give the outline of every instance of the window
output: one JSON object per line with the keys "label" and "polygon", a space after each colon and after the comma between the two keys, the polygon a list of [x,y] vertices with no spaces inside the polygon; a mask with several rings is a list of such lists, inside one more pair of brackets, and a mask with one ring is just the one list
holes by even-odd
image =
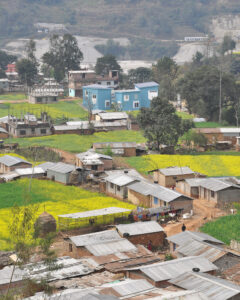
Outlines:
{"label": "window", "polygon": [[129,95],[124,95],[124,101],[129,101]]}
{"label": "window", "polygon": [[105,103],[105,107],[108,108],[110,107],[110,100],[106,100]]}
{"label": "window", "polygon": [[166,208],[167,204],[164,200],[164,205]]}
{"label": "window", "polygon": [[110,84],[111,86],[111,82],[107,82],[108,87]]}
{"label": "window", "polygon": [[211,197],[214,198],[215,196],[215,192],[213,191],[211,191]]}
{"label": "window", "polygon": [[158,205],[158,198],[156,197],[154,197],[154,204],[157,205]]}
{"label": "window", "polygon": [[139,108],[139,101],[134,101],[133,104],[133,108]]}
{"label": "window", "polygon": [[73,252],[73,248],[72,244],[69,244],[69,252]]}
{"label": "window", "polygon": [[110,183],[111,190],[112,189],[114,188],[114,184],[112,183]]}
{"label": "window", "polygon": [[41,134],[46,134],[46,129],[42,129],[40,130]]}
{"label": "window", "polygon": [[96,165],[92,165],[92,170],[95,170],[95,172],[98,168],[98,166]]}
{"label": "window", "polygon": [[26,131],[24,130],[20,130],[20,135],[26,135]]}
{"label": "window", "polygon": [[101,85],[101,82],[99,80],[98,84]]}
{"label": "window", "polygon": [[151,90],[153,91],[148,91],[148,99],[151,100],[156,97],[158,96],[158,91],[157,91]]}
{"label": "window", "polygon": [[92,96],[92,103],[95,104],[96,104],[97,98],[97,97],[94,93]]}
{"label": "window", "polygon": [[82,79],[85,79],[85,75],[87,74],[83,73],[82,75]]}
{"label": "window", "polygon": [[120,191],[121,189],[121,187],[119,186],[117,186],[117,191]]}
{"label": "window", "polygon": [[39,97],[36,98],[36,99],[38,103],[42,102],[42,99]]}

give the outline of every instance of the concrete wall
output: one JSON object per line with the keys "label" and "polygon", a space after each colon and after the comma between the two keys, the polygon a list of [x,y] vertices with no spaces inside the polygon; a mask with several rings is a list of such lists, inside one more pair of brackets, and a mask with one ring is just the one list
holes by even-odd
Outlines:
{"label": "concrete wall", "polygon": [[127,199],[128,195],[127,188],[127,186],[122,186],[121,185],[120,190],[118,190],[118,186],[114,184],[113,185],[112,187],[110,182],[106,182],[106,190],[107,194],[111,195],[119,199]]}
{"label": "concrete wall", "polygon": [[57,182],[63,183],[64,184],[68,184],[69,182],[70,173],[64,174],[60,173],[50,170],[48,170],[47,173],[47,178],[48,178]]}
{"label": "concrete wall", "polygon": [[239,202],[240,200],[240,189],[235,188],[233,187],[219,192],[218,199],[218,206],[223,206],[229,203],[234,202]]}
{"label": "concrete wall", "polygon": [[139,193],[135,191],[131,190],[131,186],[129,186],[128,191],[128,200],[134,204],[135,205],[147,207],[151,207],[151,205],[150,196],[146,196]]}
{"label": "concrete wall", "polygon": [[[9,134],[13,136],[14,137],[30,137],[43,136],[47,136],[52,134],[50,127],[36,127],[32,126],[32,127],[29,126],[25,128],[15,128],[11,126],[9,126]],[[46,130],[46,133],[42,133],[41,130]],[[25,131],[25,133],[23,134],[21,134],[21,131]],[[34,131],[33,133],[32,129],[33,127]]]}
{"label": "concrete wall", "polygon": [[44,104],[53,103],[57,102],[58,98],[57,96],[35,96],[29,95],[29,103],[36,104]]}
{"label": "concrete wall", "polygon": [[199,196],[199,187],[191,187],[187,182],[183,181],[180,181],[176,183],[176,189],[181,193],[191,197],[198,198]]}

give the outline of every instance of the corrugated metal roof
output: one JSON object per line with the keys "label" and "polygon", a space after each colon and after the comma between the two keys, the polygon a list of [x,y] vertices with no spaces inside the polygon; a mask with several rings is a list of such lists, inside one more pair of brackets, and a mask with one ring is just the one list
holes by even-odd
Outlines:
{"label": "corrugated metal roof", "polygon": [[83,161],[86,160],[86,161],[89,160],[89,161],[92,160],[96,160],[103,159],[112,160],[112,157],[110,156],[99,153],[97,153],[92,150],[88,150],[88,151],[81,153],[77,154],[76,157]]}
{"label": "corrugated metal roof", "polygon": [[175,244],[180,246],[193,241],[194,240],[209,242],[212,242],[218,244],[224,244],[223,242],[207,234],[201,232],[185,231],[183,232],[178,233],[180,234],[173,235],[167,238],[168,241],[175,243]]}
{"label": "corrugated metal roof", "polygon": [[5,133],[8,134],[8,133],[4,128],[0,127],[0,131],[1,133]]}
{"label": "corrugated metal roof", "polygon": [[175,191],[159,185],[160,184],[154,184],[150,182],[146,181],[140,181],[142,182],[137,182],[132,184],[128,187],[130,191],[131,190],[132,190],[144,195],[150,195],[166,202],[170,202],[175,200],[179,198],[180,197],[184,197],[187,199],[192,200],[192,198]]}
{"label": "corrugated metal roof", "polygon": [[25,163],[31,165],[31,163],[27,162],[28,161],[22,159],[18,157],[7,155],[0,157],[0,163],[4,164],[5,165],[10,167],[11,166],[17,165],[17,164],[21,163]]}
{"label": "corrugated metal roof", "polygon": [[[197,291],[182,291],[165,293],[165,291],[164,290],[164,295],[155,297],[153,298],[148,298],[148,300],[209,300],[209,298],[203,294]],[[161,290],[160,294],[162,292]]]}
{"label": "corrugated metal roof", "polygon": [[235,134],[239,134],[240,132],[240,128],[220,128],[220,132],[226,134],[230,134],[228,133],[232,134],[231,133]]}
{"label": "corrugated metal roof", "polygon": [[102,113],[104,112],[99,112],[98,114],[103,120],[107,120],[122,119],[128,119],[128,117],[127,113],[123,112],[108,112]]}
{"label": "corrugated metal roof", "polygon": [[139,173],[135,170],[133,169],[125,169],[123,170],[115,170],[105,171],[105,174],[108,176],[119,175],[117,176],[126,175],[136,179],[144,179],[144,177]]}
{"label": "corrugated metal roof", "polygon": [[44,163],[40,164],[37,166],[41,168],[45,171],[46,171],[50,168],[54,166],[56,163],[50,162],[46,162]]}
{"label": "corrugated metal roof", "polygon": [[[115,283],[105,284],[104,287],[110,288],[113,290],[114,290],[118,297],[131,297],[136,295],[146,293],[155,289],[156,288],[152,285],[146,280],[142,279],[138,280],[133,280],[129,279],[121,282]],[[100,292],[103,294],[104,294],[104,289]]]}
{"label": "corrugated metal roof", "polygon": [[29,175],[40,174],[44,174],[45,172],[46,171],[39,167],[35,167],[33,168],[20,168],[15,170],[16,173],[20,175],[19,176]]}
{"label": "corrugated metal roof", "polygon": [[131,210],[123,208],[117,207],[109,207],[107,208],[106,208],[95,210],[88,211],[76,213],[69,214],[63,215],[59,215],[59,217],[72,218],[72,219],[85,218],[101,216],[106,215],[116,214],[128,212],[129,212],[130,214]]}
{"label": "corrugated metal roof", "polygon": [[211,300],[225,300],[230,299],[234,296],[239,295],[240,300],[240,286],[235,285],[230,282],[208,274],[197,273],[193,272],[188,272],[190,273],[183,274],[171,280],[170,279],[170,283],[185,289],[191,290],[195,290],[200,292],[207,296]]}
{"label": "corrugated metal roof", "polygon": [[15,172],[11,172],[6,174],[1,174],[0,177],[1,178],[5,180],[6,181],[10,181],[14,179],[20,177],[18,176],[20,175]]}
{"label": "corrugated metal roof", "polygon": [[132,92],[136,93],[140,93],[140,91],[135,89],[127,89],[123,90],[115,90],[112,92],[117,93],[134,93]]}
{"label": "corrugated metal roof", "polygon": [[93,147],[99,149],[110,147],[111,148],[135,148],[137,147],[137,143],[135,142],[104,142],[102,143],[95,143],[94,142]]}
{"label": "corrugated metal roof", "polygon": [[206,179],[204,178],[191,178],[189,179],[185,179],[186,183],[191,187],[199,187],[201,182]]}
{"label": "corrugated metal roof", "polygon": [[122,234],[127,233],[131,236],[136,235],[146,234],[160,232],[164,231],[164,229],[155,221],[149,221],[147,222],[138,222],[130,224],[121,224],[116,226],[117,230]]}
{"label": "corrugated metal roof", "polygon": [[223,248],[212,245],[202,242],[195,240],[190,241],[192,242],[187,242],[187,243],[177,248],[177,252],[185,256],[201,256],[207,258],[209,261],[214,262],[223,256],[227,254],[227,252]]}
{"label": "corrugated metal roof", "polygon": [[177,167],[171,167],[159,169],[160,173],[161,173],[166,176],[170,176],[185,175],[193,174],[196,172],[192,171],[189,167],[179,167],[175,166]]}
{"label": "corrugated metal roof", "polygon": [[232,187],[240,189],[240,186],[234,184],[228,181],[228,182],[223,180],[219,180],[214,178],[208,178],[202,181],[201,180],[200,186],[204,188],[208,189],[215,192],[230,188]]}
{"label": "corrugated metal roof", "polygon": [[196,257],[192,256],[193,257],[187,257],[176,259],[169,261],[154,264],[138,268],[138,269],[155,282],[168,280],[174,278],[179,275],[183,274],[187,272],[192,271],[193,268],[199,268],[201,272],[207,272],[219,269],[212,263],[205,258],[200,256]]}
{"label": "corrugated metal roof", "polygon": [[120,239],[121,238],[118,233],[114,230],[107,230],[105,231],[104,231],[88,234],[83,235],[75,236],[70,237],[70,239],[77,247],[89,245],[94,244],[96,244],[107,241],[112,240]]}
{"label": "corrugated metal roof", "polygon": [[120,299],[116,297],[111,295],[102,295],[90,293],[80,298],[77,299],[84,300],[115,300]]}
{"label": "corrugated metal roof", "polygon": [[115,175],[109,176],[105,179],[106,181],[119,186],[124,186],[134,182],[135,180],[136,182],[136,179],[124,174],[125,175]]}
{"label": "corrugated metal roof", "polygon": [[86,248],[89,252],[96,256],[101,256],[115,253],[122,252],[137,251],[137,248],[130,242],[126,239],[119,239],[117,240],[104,242],[104,243],[95,244],[91,245],[87,245]]}
{"label": "corrugated metal roof", "polygon": [[135,86],[135,87],[140,88],[151,87],[155,86],[159,86],[159,84],[155,82],[151,81],[153,82],[136,83]]}
{"label": "corrugated metal roof", "polygon": [[67,164],[60,162],[56,164],[49,168],[48,167],[48,171],[53,171],[59,173],[66,174],[71,172],[75,170],[75,166],[73,165]]}

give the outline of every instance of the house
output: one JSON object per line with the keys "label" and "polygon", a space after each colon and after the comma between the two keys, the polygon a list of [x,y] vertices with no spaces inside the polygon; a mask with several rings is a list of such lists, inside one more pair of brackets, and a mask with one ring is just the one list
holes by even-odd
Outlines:
{"label": "house", "polygon": [[186,290],[193,290],[198,291],[205,295],[210,300],[240,300],[240,286],[234,284],[226,280],[208,274],[204,274],[201,272],[187,272],[179,276],[177,274],[176,277],[168,281],[175,286],[179,287]]}
{"label": "house", "polygon": [[0,173],[8,173],[14,171],[15,169],[24,168],[28,168],[32,166],[32,164],[18,157],[6,155],[0,157]]}
{"label": "house", "polygon": [[135,89],[139,90],[141,95],[141,107],[150,107],[151,100],[156,97],[158,97],[158,92],[159,86],[160,85],[155,82],[146,82],[142,83],[136,83],[135,85]]}
{"label": "house", "polygon": [[105,86],[97,84],[92,84],[94,85],[84,86],[83,89],[83,106],[89,110],[89,111],[98,109],[103,110],[107,110],[111,109],[112,103],[112,89],[107,86]]}
{"label": "house", "polygon": [[206,272],[214,274],[217,269],[215,265],[205,258],[200,256],[198,257],[186,257],[172,260],[153,264],[145,266],[141,266],[134,268],[128,270],[127,274],[128,278],[135,279],[145,279],[149,281],[153,285],[156,287],[165,287],[170,285],[169,281],[175,277],[183,275],[187,272],[189,272],[196,268],[198,270],[204,273]]}
{"label": "house", "polygon": [[135,245],[141,244],[142,245],[148,245],[149,241],[151,240],[153,246],[156,247],[163,246],[166,235],[163,228],[155,221],[150,221],[146,222],[139,222],[128,224],[124,224],[116,225],[116,229],[122,238],[123,237],[127,238],[129,241]]}
{"label": "house", "polygon": [[0,92],[8,92],[9,90],[9,79],[7,78],[1,78],[0,81]]}
{"label": "house", "polygon": [[9,134],[8,133],[4,128],[0,127],[0,139],[5,139],[9,137]]}
{"label": "house", "polygon": [[28,99],[29,103],[34,104],[45,104],[54,103],[58,101],[58,99],[59,93],[57,89],[55,89],[47,87],[35,87],[30,90],[28,94]]}
{"label": "house", "polygon": [[128,197],[128,186],[133,183],[141,180],[142,178],[137,172],[125,170],[115,170],[117,171],[107,172],[107,178],[106,176],[103,180],[105,183],[104,192],[109,195],[122,200],[126,200]]}
{"label": "house", "polygon": [[199,189],[201,181],[206,180],[203,178],[189,178],[191,179],[186,179],[177,181],[176,184],[176,190],[177,190],[182,193],[191,197],[195,198],[199,198]]}
{"label": "house", "polygon": [[72,97],[78,97],[84,95],[83,87],[89,85],[93,85],[95,84],[105,86],[112,88],[117,88],[119,84],[119,71],[114,70],[110,70],[108,75],[98,75],[92,70],[78,70],[76,71],[69,71],[69,96]]}
{"label": "house", "polygon": [[101,152],[106,150],[109,149],[113,152],[114,155],[117,155],[127,157],[136,156],[137,146],[138,145],[134,142],[104,142],[102,143],[94,143],[92,146],[93,150]]}
{"label": "house", "polygon": [[34,115],[30,114],[26,114],[23,118],[19,119],[13,116],[10,116],[8,120],[8,126],[9,134],[12,136],[17,138],[22,137],[29,137],[44,136],[51,135],[52,133],[52,125],[50,117],[44,112],[45,113],[41,113],[41,118],[39,119]]}
{"label": "house", "polygon": [[118,107],[119,110],[126,111],[133,111],[138,110],[142,107],[141,104],[141,94],[140,90],[133,89],[131,90],[115,90],[114,93],[114,103],[116,103]]}
{"label": "house", "polygon": [[82,168],[76,167],[76,166],[60,162],[55,164],[51,167],[51,165],[47,170],[47,178],[57,182],[65,184],[65,185],[70,184],[79,184],[84,182],[85,181],[88,174],[88,171]]}
{"label": "house", "polygon": [[194,129],[196,132],[204,134],[210,144],[215,144],[218,142],[231,142],[232,145],[236,145],[237,141],[237,139],[240,135],[240,128],[197,128],[199,129]]}
{"label": "house", "polygon": [[182,246],[186,244],[191,244],[194,240],[204,242],[208,244],[217,245],[220,247],[221,247],[225,244],[223,242],[207,234],[200,232],[186,231],[167,237],[167,239],[170,245],[170,251],[173,255],[178,248],[178,247]]}
{"label": "house", "polygon": [[66,250],[70,256],[75,258],[79,258],[85,255],[89,255],[88,250],[85,248],[90,245],[103,243],[109,241],[117,240],[121,239],[120,235],[114,230],[104,230],[106,231],[102,231],[93,233],[70,237],[68,241],[67,242],[67,246],[68,246]]}
{"label": "house", "polygon": [[175,186],[177,181],[185,179],[194,178],[199,176],[199,174],[198,174],[193,171],[188,167],[179,167],[175,166],[177,167],[171,167],[149,171],[150,172],[148,173],[153,172],[153,177],[155,182],[157,182],[161,185],[167,187],[171,187]]}
{"label": "house", "polygon": [[191,197],[183,195],[176,191],[166,188],[155,183],[154,184],[146,180],[142,180],[134,183],[128,186],[128,200],[134,204],[137,205],[154,208],[161,207],[168,208],[172,211],[176,211],[181,210],[182,213],[190,213],[193,208],[193,200]]}
{"label": "house", "polygon": [[54,125],[53,128],[53,133],[56,134],[73,134],[84,135],[88,135],[93,134],[94,130],[95,129],[91,127],[88,121],[77,121],[73,122],[67,122],[67,124],[61,125]]}
{"label": "house", "polygon": [[89,150],[89,151],[77,154],[76,157],[76,166],[82,168],[90,169],[92,173],[96,174],[104,172],[106,170],[111,170],[113,166],[113,161],[111,156],[106,155],[94,152]]}

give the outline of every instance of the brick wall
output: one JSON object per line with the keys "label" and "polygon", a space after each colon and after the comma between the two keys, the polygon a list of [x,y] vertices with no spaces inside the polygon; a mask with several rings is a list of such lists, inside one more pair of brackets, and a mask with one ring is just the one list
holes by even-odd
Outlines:
{"label": "brick wall", "polygon": [[129,188],[128,189],[128,200],[134,204],[137,205],[141,205],[146,207],[150,207],[150,197],[148,196],[146,196],[134,191]]}
{"label": "brick wall", "polygon": [[3,139],[8,138],[9,134],[8,136],[8,133],[6,133],[0,132],[0,139]]}
{"label": "brick wall", "polygon": [[125,148],[124,151],[124,156],[127,157],[136,156],[136,148]]}
{"label": "brick wall", "polygon": [[113,160],[106,159],[105,161],[105,159],[101,159],[101,160],[104,164],[104,170],[111,170],[113,167]]}
{"label": "brick wall", "polygon": [[163,231],[161,232],[146,234],[130,236],[127,238],[129,241],[135,245],[143,245],[147,247],[147,245],[150,239],[152,241],[152,245],[155,247],[163,246],[166,235]]}

